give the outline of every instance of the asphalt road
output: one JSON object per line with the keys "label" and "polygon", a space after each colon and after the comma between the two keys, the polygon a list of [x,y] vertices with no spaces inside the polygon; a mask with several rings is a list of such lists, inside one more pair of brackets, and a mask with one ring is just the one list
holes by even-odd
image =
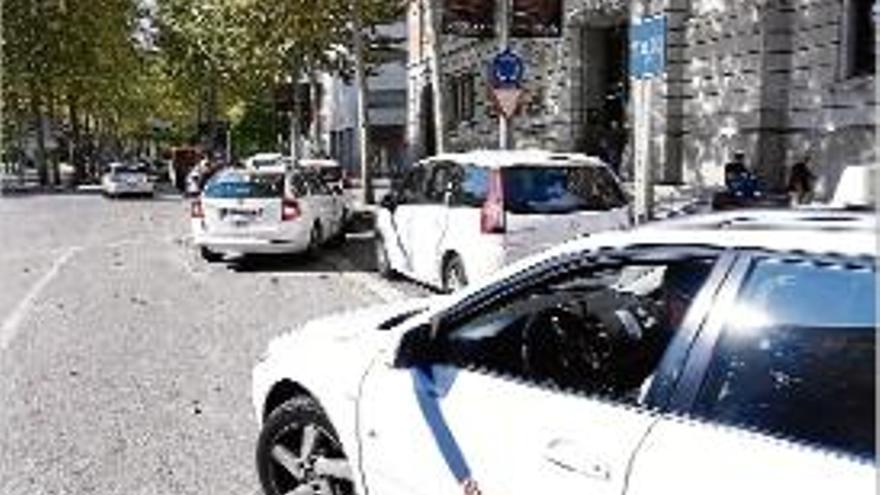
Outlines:
{"label": "asphalt road", "polygon": [[198,257],[188,238],[188,203],[176,197],[113,201],[92,195],[0,196],[0,426],[0,493],[5,494],[259,494],[253,456],[257,431],[250,405],[250,369],[271,338],[315,317],[409,296],[426,294],[425,289],[405,283],[386,284],[371,272],[374,263],[368,234],[351,235],[347,243],[314,259],[297,257],[285,259],[262,258],[209,266]]}

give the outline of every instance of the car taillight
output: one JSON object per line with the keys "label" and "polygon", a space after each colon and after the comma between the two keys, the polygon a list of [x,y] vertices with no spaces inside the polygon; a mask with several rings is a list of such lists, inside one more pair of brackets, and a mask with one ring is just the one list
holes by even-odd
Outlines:
{"label": "car taillight", "polygon": [[295,199],[285,198],[282,203],[282,221],[289,221],[297,219],[301,214],[298,203]]}
{"label": "car taillight", "polygon": [[204,218],[204,213],[201,201],[200,200],[196,200],[191,203],[191,218]]}
{"label": "car taillight", "polygon": [[489,188],[487,196],[481,211],[481,232],[486,234],[503,233],[506,231],[506,224],[502,178],[500,170],[495,169],[490,172]]}

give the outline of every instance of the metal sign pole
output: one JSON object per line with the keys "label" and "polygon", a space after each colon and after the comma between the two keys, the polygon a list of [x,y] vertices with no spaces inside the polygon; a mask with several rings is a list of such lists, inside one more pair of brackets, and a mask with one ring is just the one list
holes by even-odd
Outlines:
{"label": "metal sign pole", "polygon": [[651,79],[636,79],[634,83],[636,87],[635,98],[634,150],[635,180],[635,212],[638,223],[649,221],[653,213],[653,189],[651,167],[651,100],[652,88]]}
{"label": "metal sign pole", "polygon": [[[499,32],[499,51],[503,52],[508,49],[510,38],[511,0],[499,0],[500,9],[499,16],[500,25]],[[499,116],[499,148],[503,150],[512,149],[511,116],[506,115],[506,113],[502,111]]]}

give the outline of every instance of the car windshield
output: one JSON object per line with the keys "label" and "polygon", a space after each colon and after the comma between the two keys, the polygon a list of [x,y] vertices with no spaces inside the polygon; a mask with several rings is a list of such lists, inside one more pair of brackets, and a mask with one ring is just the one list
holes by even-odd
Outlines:
{"label": "car windshield", "polygon": [[233,173],[224,174],[209,182],[205,189],[205,197],[210,198],[234,199],[257,198],[270,198],[281,197],[283,190],[283,174],[250,174]]}
{"label": "car windshield", "polygon": [[593,210],[608,210],[626,205],[626,198],[611,173],[603,167],[583,166],[555,167],[539,166],[518,166],[502,170],[504,190],[505,206],[507,210],[516,213],[554,214]]}

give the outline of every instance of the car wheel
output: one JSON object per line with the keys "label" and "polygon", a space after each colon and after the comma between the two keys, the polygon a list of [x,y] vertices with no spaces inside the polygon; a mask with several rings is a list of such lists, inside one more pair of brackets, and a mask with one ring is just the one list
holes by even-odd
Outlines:
{"label": "car wheel", "polygon": [[317,256],[320,247],[322,243],[323,236],[321,224],[316,222],[311,230],[309,238],[309,242],[307,250],[307,255],[312,256]]}
{"label": "car wheel", "polygon": [[391,265],[384,239],[383,237],[377,234],[375,240],[376,262],[377,270],[380,276],[387,279],[393,279],[396,274]]}
{"label": "car wheel", "polygon": [[345,243],[346,237],[346,230],[347,212],[344,211],[342,215],[338,229],[334,236],[329,239],[329,244],[335,247],[338,247]]}
{"label": "car wheel", "polygon": [[444,292],[451,293],[457,291],[467,286],[468,282],[463,263],[458,255],[451,255],[444,265],[441,278]]}
{"label": "car wheel", "polygon": [[222,253],[215,252],[206,247],[202,246],[200,249],[200,253],[202,258],[209,263],[222,261],[223,257]]}
{"label": "car wheel", "polygon": [[256,458],[259,477],[264,492],[268,495],[296,494],[305,495],[354,495],[354,473],[346,457],[335,429],[317,402],[309,397],[301,396],[288,400],[270,413],[265,422],[258,440]]}

